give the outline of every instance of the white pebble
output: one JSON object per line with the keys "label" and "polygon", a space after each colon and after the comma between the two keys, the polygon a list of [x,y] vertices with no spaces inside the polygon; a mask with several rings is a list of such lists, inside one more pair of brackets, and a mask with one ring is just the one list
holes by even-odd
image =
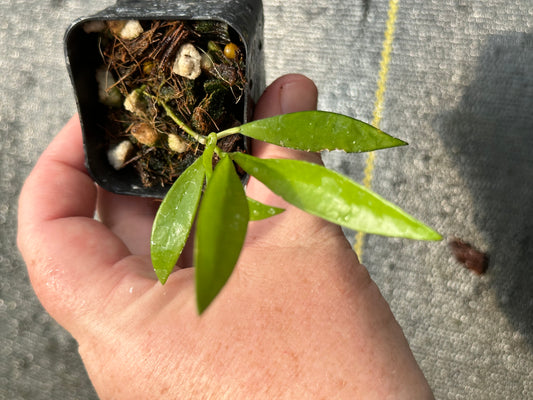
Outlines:
{"label": "white pebble", "polygon": [[123,167],[127,159],[130,152],[132,151],[133,147],[132,143],[128,140],[125,140],[110,149],[107,154],[109,162],[116,170],[118,170]]}
{"label": "white pebble", "polygon": [[129,40],[134,39],[141,35],[144,31],[139,21],[137,20],[128,20],[120,32],[120,37],[123,39]]}
{"label": "white pebble", "polygon": [[173,72],[179,75],[193,80],[199,77],[201,73],[201,62],[202,58],[200,54],[196,48],[190,43],[186,43],[180,47],[175,61],[173,67]]}
{"label": "white pebble", "polygon": [[175,134],[169,134],[168,137],[168,142],[169,148],[173,151],[178,153],[182,153],[186,151],[188,147],[188,145],[186,141],[177,135]]}
{"label": "white pebble", "polygon": [[146,102],[140,90],[134,90],[124,99],[124,108],[138,116],[142,116],[146,113],[147,106]]}
{"label": "white pebble", "polygon": [[100,102],[106,105],[115,107],[120,105],[122,101],[122,97],[118,88],[114,87],[116,82],[114,78],[110,72],[105,67],[101,67],[96,70],[96,79],[98,84],[98,88],[99,98]]}
{"label": "white pebble", "polygon": [[92,21],[88,21],[83,24],[83,30],[87,33],[97,33],[102,32],[105,28],[105,23],[101,20],[90,20]]}

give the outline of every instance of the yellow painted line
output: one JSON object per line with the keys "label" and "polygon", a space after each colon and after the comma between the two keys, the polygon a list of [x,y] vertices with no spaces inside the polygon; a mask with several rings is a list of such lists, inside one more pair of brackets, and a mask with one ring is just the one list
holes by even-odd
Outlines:
{"label": "yellow painted line", "polygon": [[[388,16],[384,36],[383,46],[381,54],[380,69],[377,88],[375,96],[376,96],[373,113],[373,119],[371,124],[379,129],[381,119],[388,76],[390,60],[390,56],[394,39],[395,23],[396,23],[399,0],[389,0]],[[371,189],[375,162],[375,152],[369,152],[367,158],[364,173],[363,185],[367,188]],[[354,249],[358,256],[362,263],[363,248],[365,236],[364,232],[358,232],[355,237]]]}

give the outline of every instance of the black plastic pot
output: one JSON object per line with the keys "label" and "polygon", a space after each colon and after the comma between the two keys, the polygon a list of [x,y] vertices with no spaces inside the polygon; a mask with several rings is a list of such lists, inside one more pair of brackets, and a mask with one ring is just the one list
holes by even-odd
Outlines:
{"label": "black plastic pot", "polygon": [[98,35],[86,33],[83,27],[88,21],[123,20],[209,20],[227,23],[240,37],[245,49],[246,73],[246,81],[243,122],[247,122],[252,115],[253,106],[262,92],[265,84],[262,44],[263,36],[263,12],[261,0],[202,1],[194,0],[167,1],[163,0],[142,1],[135,0],[118,0],[116,4],[94,15],[76,20],[66,31],[64,42],[67,65],[74,89],[83,132],[87,168],[94,180],[105,189],[114,193],[150,197],[163,197],[170,187],[144,187],[135,171],[127,169],[115,170],[108,162],[103,119],[106,115],[105,107],[99,101],[95,71],[103,64],[98,45]]}

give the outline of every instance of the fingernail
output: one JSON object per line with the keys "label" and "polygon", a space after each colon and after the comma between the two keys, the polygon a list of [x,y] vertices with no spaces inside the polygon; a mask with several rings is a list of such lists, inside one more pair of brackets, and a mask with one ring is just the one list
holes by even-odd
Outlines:
{"label": "fingernail", "polygon": [[317,89],[313,82],[304,76],[295,76],[290,80],[282,85],[281,89],[280,102],[281,110],[282,114],[302,111],[315,110],[317,105]]}

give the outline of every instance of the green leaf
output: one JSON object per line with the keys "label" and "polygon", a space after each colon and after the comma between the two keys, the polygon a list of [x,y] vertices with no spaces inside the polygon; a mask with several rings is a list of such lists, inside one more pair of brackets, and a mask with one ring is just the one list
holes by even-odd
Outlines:
{"label": "green leaf", "polygon": [[302,161],[279,159],[261,159],[240,153],[233,153],[232,157],[246,172],[259,180],[273,191],[290,203],[309,213],[320,217],[332,222],[355,230],[388,236],[392,236],[423,240],[441,240],[440,235],[393,204],[387,201],[371,191],[343,176],[322,166]]}
{"label": "green leaf", "polygon": [[172,271],[182,251],[190,232],[198,205],[203,185],[205,173],[201,158],[199,158],[188,168],[182,174],[175,182],[160,205],[153,224],[151,238],[151,257],[154,268],[160,282],[164,284]]}
{"label": "green leaf", "polygon": [[343,150],[347,152],[364,152],[405,145],[408,143],[391,136],[368,124],[344,115],[321,111],[305,111],[276,116],[251,122],[241,125],[241,133],[249,137],[285,147],[314,152],[325,150]]}
{"label": "green leaf", "polygon": [[267,205],[257,201],[251,198],[247,197],[249,210],[249,215],[250,221],[256,221],[268,218],[279,214],[286,210],[272,206]]}
{"label": "green leaf", "polygon": [[197,219],[194,256],[195,260],[196,287],[197,305],[200,314],[205,310],[223,287],[230,276],[238,259],[245,238],[249,217],[248,203],[242,185],[231,160],[228,156],[223,156],[221,160],[217,165],[210,180],[207,185],[199,210]]}

